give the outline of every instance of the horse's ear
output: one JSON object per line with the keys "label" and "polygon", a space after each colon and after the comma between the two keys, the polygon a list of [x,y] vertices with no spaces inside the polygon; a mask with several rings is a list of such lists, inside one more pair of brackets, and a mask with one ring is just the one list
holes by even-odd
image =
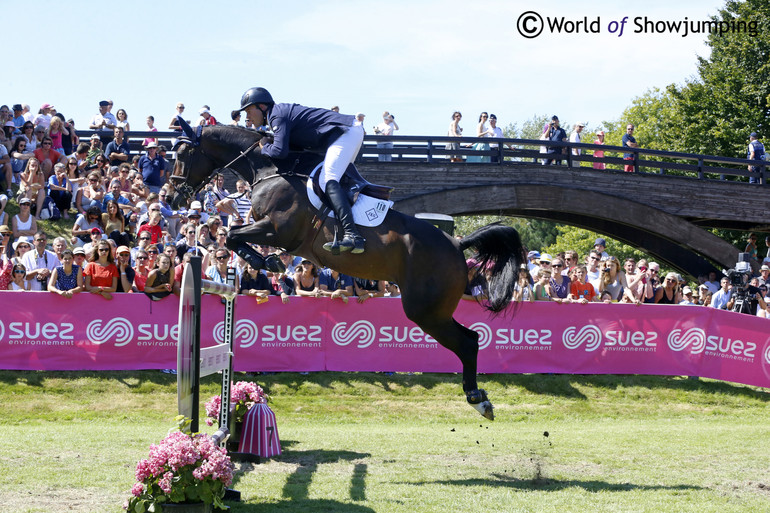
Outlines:
{"label": "horse's ear", "polygon": [[190,139],[193,144],[195,143],[197,138],[195,132],[187,122],[179,115],[177,115],[177,119],[182,130],[185,135]]}

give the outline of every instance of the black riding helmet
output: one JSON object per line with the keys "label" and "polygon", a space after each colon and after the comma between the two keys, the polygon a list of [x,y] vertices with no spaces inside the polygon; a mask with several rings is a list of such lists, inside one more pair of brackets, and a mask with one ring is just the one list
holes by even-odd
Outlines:
{"label": "black riding helmet", "polygon": [[241,106],[239,110],[243,110],[252,105],[261,104],[272,105],[275,103],[270,93],[265,89],[261,87],[254,87],[247,90],[243,95],[241,101]]}

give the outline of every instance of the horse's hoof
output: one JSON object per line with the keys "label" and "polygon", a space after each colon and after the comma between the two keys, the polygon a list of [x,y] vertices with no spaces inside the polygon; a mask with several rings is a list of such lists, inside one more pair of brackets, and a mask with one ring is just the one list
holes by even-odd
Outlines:
{"label": "horse's hoof", "polygon": [[490,420],[494,420],[494,408],[487,396],[485,390],[481,389],[466,392],[466,398],[468,403],[472,406],[484,417]]}
{"label": "horse's hoof", "polygon": [[265,267],[268,271],[276,273],[283,273],[286,269],[284,264],[276,254],[269,254],[265,259]]}

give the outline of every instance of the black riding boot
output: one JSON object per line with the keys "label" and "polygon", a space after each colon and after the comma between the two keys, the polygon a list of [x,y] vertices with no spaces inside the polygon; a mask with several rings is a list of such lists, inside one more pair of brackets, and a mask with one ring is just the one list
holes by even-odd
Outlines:
{"label": "black riding boot", "polygon": [[[333,180],[326,183],[326,193],[332,205],[333,210],[337,218],[342,225],[344,231],[344,235],[341,241],[339,241],[339,251],[350,251],[355,254],[364,252],[365,239],[360,235],[354,222],[351,206],[339,182]],[[334,251],[334,243],[328,242],[323,246],[328,251]]]}

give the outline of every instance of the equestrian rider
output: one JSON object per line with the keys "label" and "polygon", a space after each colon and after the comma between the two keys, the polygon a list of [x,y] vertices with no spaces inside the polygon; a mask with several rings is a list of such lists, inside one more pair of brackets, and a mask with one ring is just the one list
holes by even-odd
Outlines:
{"label": "equestrian rider", "polygon": [[[260,142],[262,154],[273,159],[286,159],[291,149],[298,148],[325,156],[319,184],[331,202],[333,210],[343,227],[344,235],[338,246],[341,251],[351,250],[355,254],[364,252],[365,239],[360,235],[354,222],[350,203],[339,181],[358,153],[364,137],[363,127],[355,124],[355,116],[345,115],[326,109],[306,107],[298,104],[280,103],[276,104],[268,91],[260,87],[253,87],[243,94],[240,108],[256,128],[267,124],[275,135],[271,143],[264,137]],[[327,241],[323,248],[331,252],[333,244]]]}

